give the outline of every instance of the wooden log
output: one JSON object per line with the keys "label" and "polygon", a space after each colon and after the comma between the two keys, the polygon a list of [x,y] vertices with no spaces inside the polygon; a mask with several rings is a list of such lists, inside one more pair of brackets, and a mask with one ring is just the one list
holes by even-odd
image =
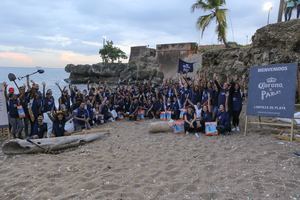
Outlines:
{"label": "wooden log", "polygon": [[162,121],[160,122],[154,122],[149,124],[149,132],[152,133],[159,133],[166,132],[170,132],[174,131],[172,129],[172,123],[166,122],[167,121]]}
{"label": "wooden log", "polygon": [[88,130],[84,129],[80,131],[77,131],[69,133],[65,133],[65,136],[75,135],[79,135],[88,134],[100,132],[109,132],[113,129],[111,128],[105,128],[95,127],[97,128],[93,128]]}
{"label": "wooden log", "polygon": [[109,135],[109,132],[99,132],[97,133],[88,134],[82,135],[78,135],[59,137],[51,138],[35,139],[29,140],[15,139],[6,141],[3,145],[2,148],[3,153],[9,155],[23,154],[38,153],[47,153],[56,152],[67,148],[76,147],[83,144],[97,140],[101,139]]}

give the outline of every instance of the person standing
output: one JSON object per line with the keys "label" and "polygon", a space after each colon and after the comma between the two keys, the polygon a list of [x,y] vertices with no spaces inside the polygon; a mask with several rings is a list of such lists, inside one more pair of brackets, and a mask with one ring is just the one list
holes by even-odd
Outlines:
{"label": "person standing", "polygon": [[[14,138],[22,138],[22,131],[24,126],[22,116],[19,115],[19,112],[18,107],[20,107],[21,106],[20,101],[18,97],[14,92],[14,88],[9,88],[8,92],[9,92],[8,96],[6,92],[7,87],[6,83],[4,84],[5,90],[5,96],[7,101],[8,107],[8,112],[9,122],[11,126],[11,132]],[[25,117],[24,109],[23,112],[23,113]]]}
{"label": "person standing", "polygon": [[297,0],[296,4],[297,2],[297,19],[299,19],[300,15],[300,0]]}
{"label": "person standing", "polygon": [[292,13],[293,10],[296,4],[295,0],[285,0],[286,2],[285,17],[285,21],[290,21]]}
{"label": "person standing", "polygon": [[225,102],[224,106],[222,103],[220,106],[219,111],[217,115],[217,126],[218,134],[226,134],[231,131],[230,121],[230,117],[229,113],[228,104],[229,92],[226,92],[225,97]]}
{"label": "person standing", "polygon": [[20,101],[20,103],[24,110],[25,116],[23,119],[24,129],[25,134],[25,138],[27,138],[29,135],[29,129],[30,125],[28,124],[30,124],[28,108],[28,92],[26,92],[26,87],[25,85],[20,87],[19,88],[19,95],[18,97]]}
{"label": "person standing", "polygon": [[230,99],[232,106],[232,124],[233,126],[232,131],[240,131],[239,124],[239,120],[240,114],[242,110],[243,103],[243,95],[241,91],[240,86],[238,83],[235,83],[231,85],[232,89],[230,92]]}

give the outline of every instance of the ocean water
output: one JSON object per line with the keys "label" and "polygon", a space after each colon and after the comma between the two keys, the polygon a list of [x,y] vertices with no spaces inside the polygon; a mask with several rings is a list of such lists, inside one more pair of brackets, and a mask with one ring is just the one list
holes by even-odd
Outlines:
{"label": "ocean water", "polygon": [[[42,82],[46,82],[46,89],[52,89],[53,93],[53,95],[57,100],[60,95],[60,91],[55,84],[56,82],[63,86],[67,85],[67,83],[63,80],[69,78],[69,73],[65,72],[64,68],[40,68],[32,67],[28,68],[22,67],[0,67],[0,81],[1,83],[5,81],[8,85],[13,87],[16,88],[14,83],[10,81],[9,82],[8,75],[10,73],[14,73],[17,78],[34,72],[38,69],[43,69],[45,72],[42,74],[38,74],[38,73],[31,76],[30,75],[30,79],[34,81],[40,85],[40,91],[42,88]],[[26,83],[26,78],[25,78],[21,80],[16,80],[18,86],[24,85],[22,84]]]}

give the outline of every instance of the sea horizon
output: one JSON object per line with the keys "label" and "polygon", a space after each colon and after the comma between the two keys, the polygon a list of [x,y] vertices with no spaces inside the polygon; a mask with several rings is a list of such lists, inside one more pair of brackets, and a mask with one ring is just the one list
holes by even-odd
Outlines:
{"label": "sea horizon", "polygon": [[44,73],[40,74],[38,73],[31,76],[30,75],[30,80],[32,80],[40,85],[41,92],[42,90],[42,82],[46,82],[46,90],[51,89],[56,100],[58,99],[60,95],[60,91],[56,85],[56,83],[58,83],[63,87],[68,85],[68,83],[64,80],[69,78],[69,73],[65,72],[64,68],[60,68],[40,67],[6,67],[0,66],[0,83],[6,82],[8,85],[8,87],[12,87],[16,89],[16,85],[8,79],[8,75],[9,73],[13,73],[17,77],[16,82],[19,86],[24,85],[26,82],[26,78],[23,78],[19,80],[18,77],[22,77],[32,73],[36,71],[38,69],[43,69]]}
{"label": "sea horizon", "polygon": [[58,69],[63,69],[66,67],[55,67],[41,66],[0,66],[0,68],[43,68]]}

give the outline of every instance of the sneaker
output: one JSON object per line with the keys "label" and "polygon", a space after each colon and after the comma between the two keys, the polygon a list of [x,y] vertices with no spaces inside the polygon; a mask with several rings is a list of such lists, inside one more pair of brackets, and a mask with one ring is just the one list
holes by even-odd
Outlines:
{"label": "sneaker", "polygon": [[234,132],[237,130],[235,126],[234,129],[233,127],[231,131]]}
{"label": "sneaker", "polygon": [[198,133],[195,133],[195,135],[197,138],[201,138],[200,137]]}
{"label": "sneaker", "polygon": [[238,127],[237,126],[236,131],[240,132],[240,128]]}
{"label": "sneaker", "polygon": [[190,132],[186,131],[186,135],[189,135],[189,133]]}
{"label": "sneaker", "polygon": [[300,151],[296,152],[294,152],[294,156],[295,155],[300,157]]}

